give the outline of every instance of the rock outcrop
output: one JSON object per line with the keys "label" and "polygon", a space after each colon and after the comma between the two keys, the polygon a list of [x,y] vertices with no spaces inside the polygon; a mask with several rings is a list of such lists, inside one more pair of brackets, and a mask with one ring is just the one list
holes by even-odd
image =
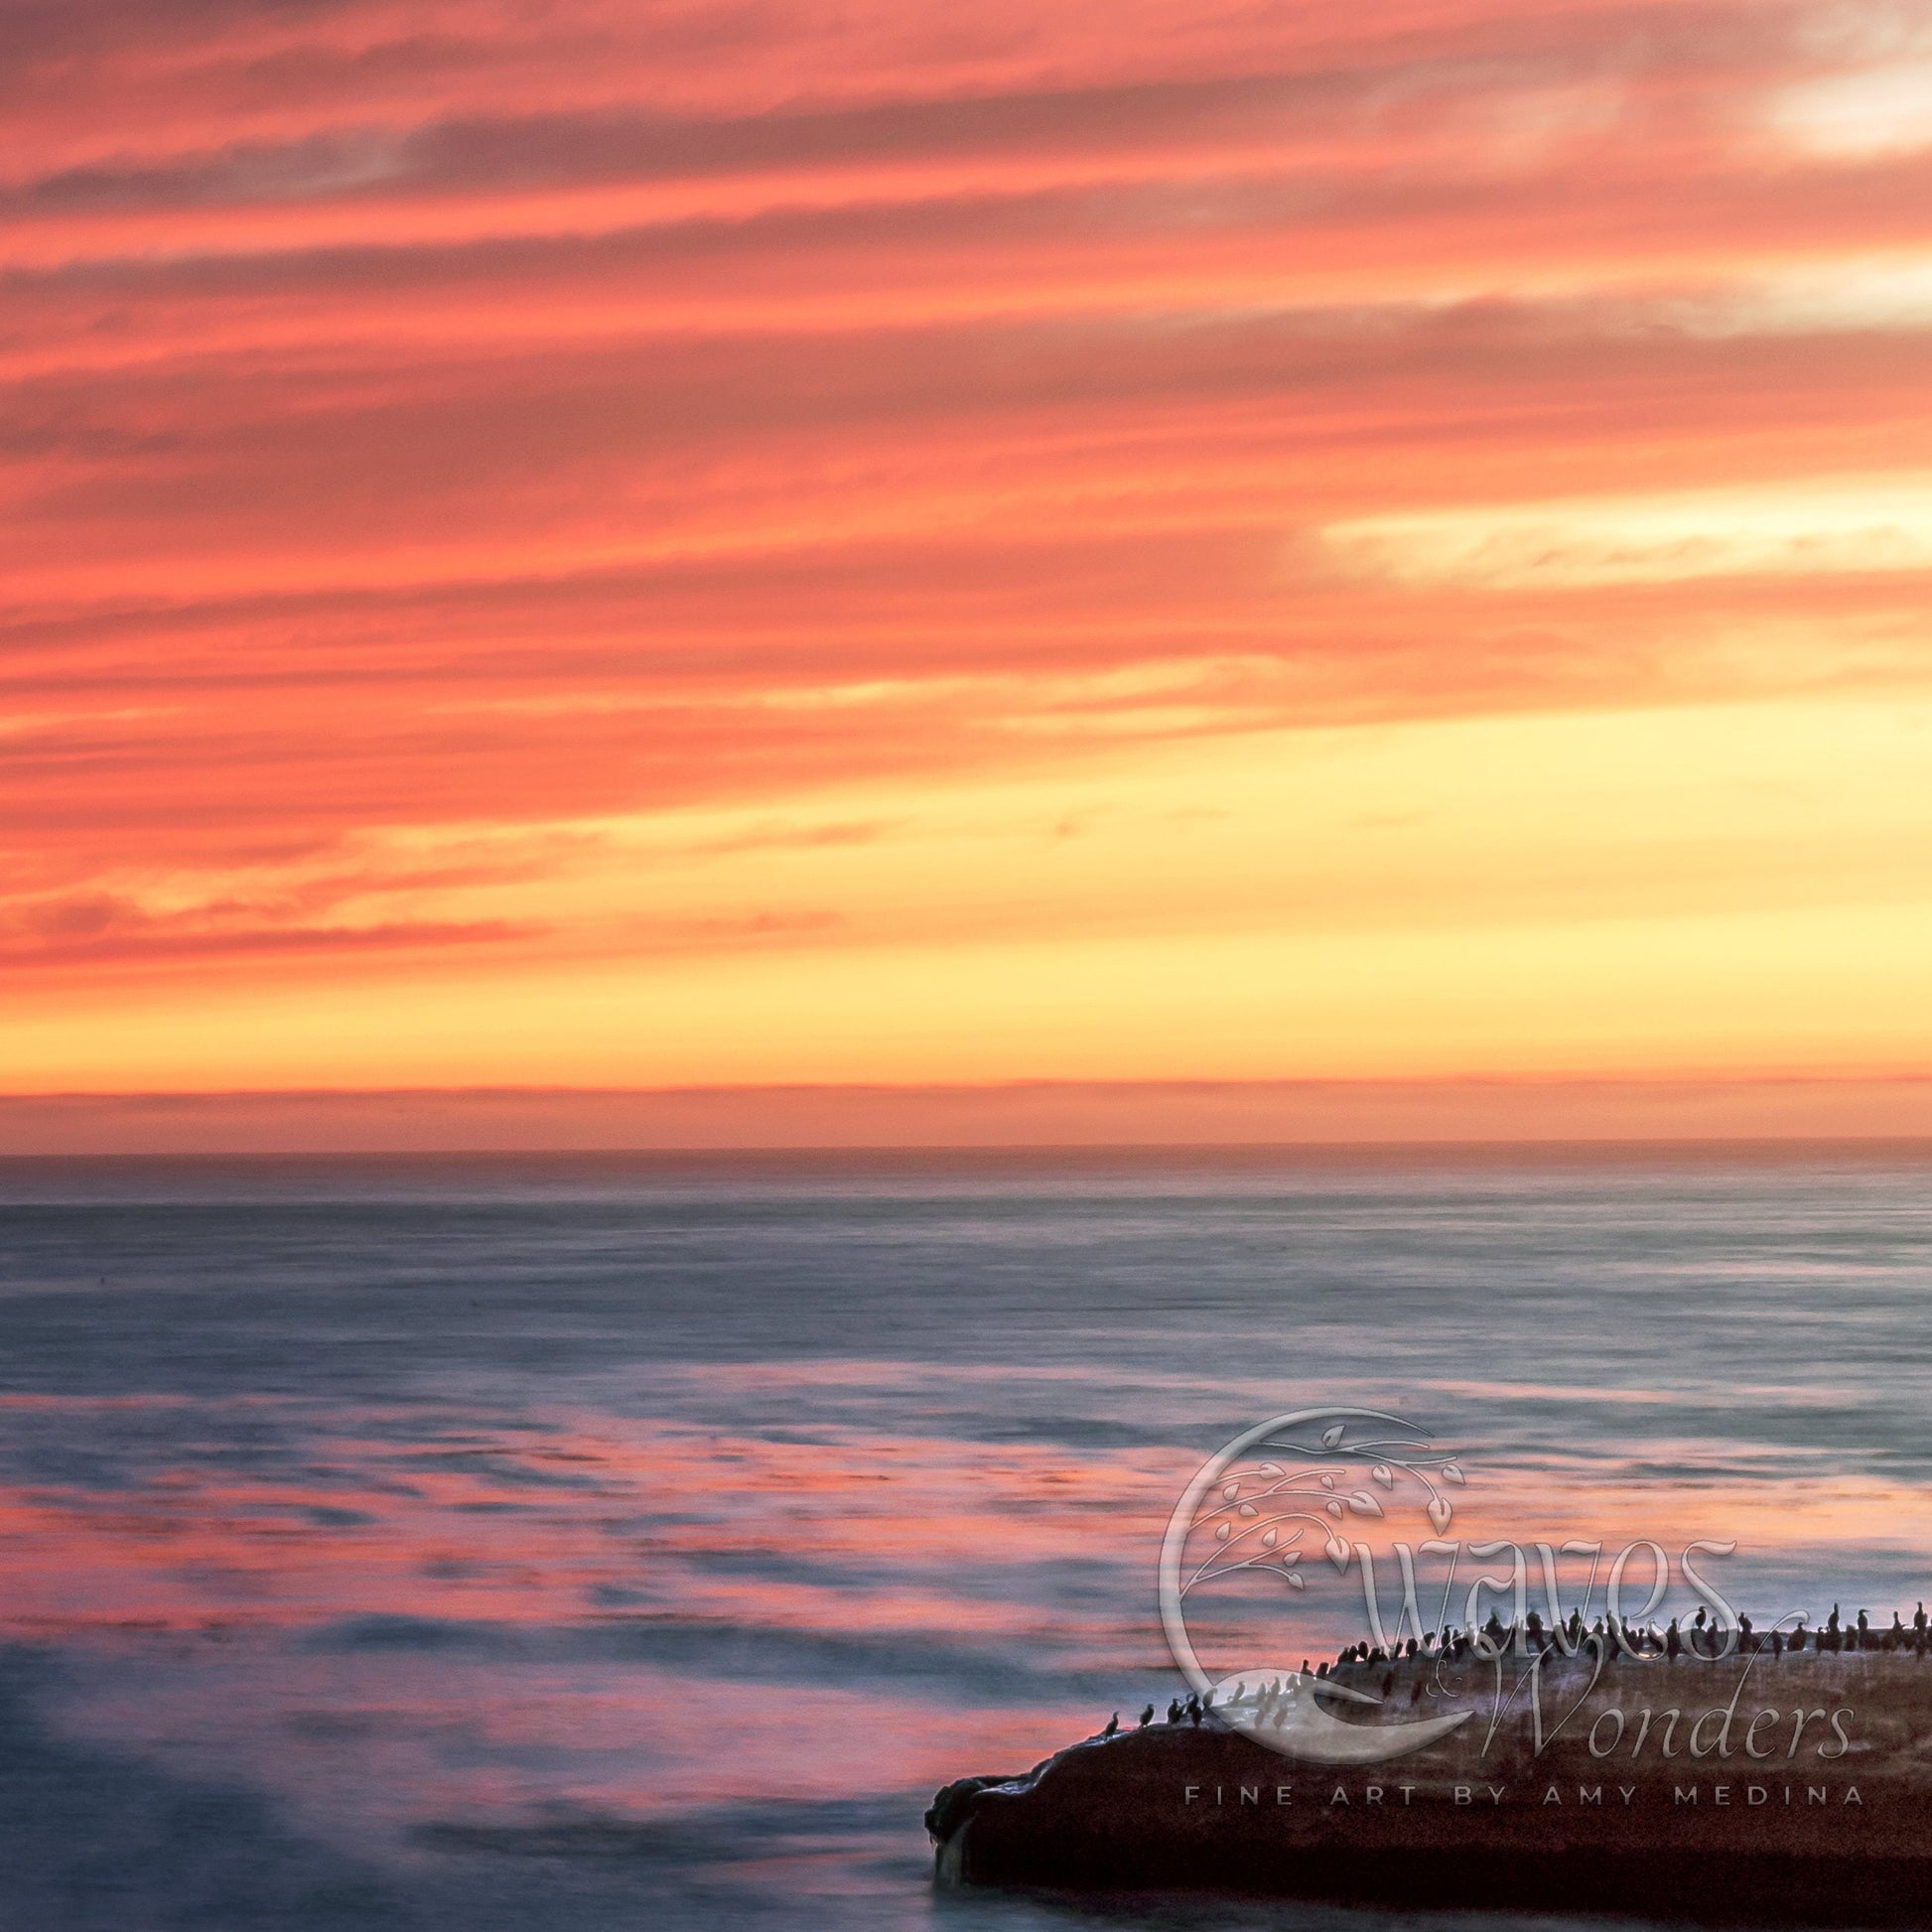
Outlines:
{"label": "rock outcrop", "polygon": [[[926,1818],[942,1882],[1097,1889],[1210,1889],[1429,1903],[1633,1911],[1711,1920],[1775,1918],[1820,1924],[1932,1923],[1932,1660],[1907,1653],[1634,1661],[1548,1657],[1534,1674],[1519,1659],[1441,1672],[1425,1657],[1376,1674],[1377,1706],[1334,1701],[1309,1678],[1194,1724],[1157,1725],[1071,1745],[1020,1777],[963,1779],[941,1791]],[[1348,1722],[1384,1726],[1466,1711],[1459,1727],[1386,1763],[1345,1765],[1295,1757],[1263,1741],[1293,1690]]]}

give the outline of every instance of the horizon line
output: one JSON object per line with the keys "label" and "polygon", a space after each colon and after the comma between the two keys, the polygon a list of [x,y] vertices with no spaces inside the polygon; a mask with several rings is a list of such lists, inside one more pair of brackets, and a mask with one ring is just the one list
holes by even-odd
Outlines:
{"label": "horizon line", "polygon": [[1932,1075],[1917,1070],[1884,1075],[1788,1072],[1681,1075],[1479,1075],[1350,1080],[1031,1081],[966,1086],[795,1085],[658,1088],[494,1087],[0,1094],[0,1157],[361,1154],[686,1154],[965,1150],[1296,1149],[1740,1144],[1901,1144],[1932,1139]]}

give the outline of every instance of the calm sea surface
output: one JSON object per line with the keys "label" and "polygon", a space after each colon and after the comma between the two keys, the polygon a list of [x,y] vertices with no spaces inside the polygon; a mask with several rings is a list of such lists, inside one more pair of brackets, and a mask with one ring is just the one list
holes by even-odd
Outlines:
{"label": "calm sea surface", "polygon": [[[1176,1686],[1155,1619],[1155,1557],[1169,1510],[1201,1458],[1252,1421],[1326,1402],[1399,1410],[1463,1458],[1460,1531],[1475,1535],[1733,1540],[1723,1587],[1750,1611],[1904,1608],[1932,1590],[1932,1162],[1923,1152],[1528,1156],[706,1164],[609,1160],[0,1166],[0,1925],[29,1932],[780,1928],[1032,1932],[1070,1924],[1378,1928],[1378,1915],[1309,1907],[1119,1906],[933,1894],[919,1815],[935,1786],[965,1772],[1013,1771]],[[1355,1633],[1340,1584],[1314,1577],[1281,1628],[1302,1655]]]}

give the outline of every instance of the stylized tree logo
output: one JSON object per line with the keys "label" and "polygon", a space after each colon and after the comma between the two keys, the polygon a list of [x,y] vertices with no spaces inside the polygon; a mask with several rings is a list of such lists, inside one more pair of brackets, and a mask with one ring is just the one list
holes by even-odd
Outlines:
{"label": "stylized tree logo", "polygon": [[[1215,1476],[1216,1493],[1198,1503],[1187,1534],[1213,1526],[1213,1548],[1179,1583],[1178,1594],[1244,1570],[1281,1574],[1296,1590],[1307,1587],[1300,1566],[1307,1556],[1304,1541],[1311,1529],[1322,1536],[1321,1553],[1340,1575],[1349,1569],[1352,1546],[1337,1532],[1349,1515],[1381,1520],[1387,1511],[1373,1488],[1341,1486],[1365,1464],[1368,1480],[1393,1499],[1399,1483],[1406,1478],[1426,1492],[1425,1514],[1439,1537],[1448,1529],[1454,1511],[1437,1482],[1461,1486],[1465,1475],[1449,1455],[1433,1452],[1430,1433],[1403,1419],[1372,1412],[1326,1411],[1310,1418],[1323,1424],[1314,1443],[1293,1440],[1294,1418],[1277,1418],[1251,1449],[1255,1461],[1228,1461]],[[1289,1470],[1286,1461],[1344,1464],[1343,1471],[1319,1466]]]}
{"label": "stylized tree logo", "polygon": [[[1160,1575],[1160,1610],[1171,1653],[1198,1697],[1214,1707],[1217,1688],[1194,1651],[1186,1620],[1186,1597],[1203,1585],[1244,1573],[1280,1578],[1298,1592],[1308,1586],[1303,1571],[1320,1535],[1319,1555],[1345,1576],[1356,1554],[1343,1532],[1353,1519],[1382,1520],[1400,1503],[1417,1502],[1439,1540],[1454,1516],[1442,1485],[1461,1486],[1464,1472],[1450,1455],[1435,1450],[1430,1432],[1397,1416],[1374,1410],[1330,1408],[1279,1416],[1242,1434],[1207,1461],[1191,1480],[1173,1513],[1163,1545]],[[1372,1706],[1378,1700],[1332,1679],[1276,1666],[1264,1671],[1266,1693],[1224,1681],[1234,1700],[1216,1708],[1216,1717],[1283,1754],[1330,1764],[1382,1763],[1446,1737],[1471,1715],[1464,1711],[1408,1722],[1344,1723],[1322,1708],[1319,1698]],[[1376,1629],[1372,1558],[1363,1544],[1359,1567]],[[1411,1550],[1397,1543],[1408,1587]],[[1189,1555],[1189,1543],[1205,1533],[1205,1554]]]}

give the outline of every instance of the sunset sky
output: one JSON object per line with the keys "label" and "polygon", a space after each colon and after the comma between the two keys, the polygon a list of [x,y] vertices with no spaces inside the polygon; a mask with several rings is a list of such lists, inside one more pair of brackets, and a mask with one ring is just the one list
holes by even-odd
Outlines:
{"label": "sunset sky", "polygon": [[0,699],[0,1091],[15,1095],[345,1088],[1924,1074],[1932,1049],[1932,5],[1497,0],[725,5],[49,0],[8,10],[0,170],[4,678]]}

